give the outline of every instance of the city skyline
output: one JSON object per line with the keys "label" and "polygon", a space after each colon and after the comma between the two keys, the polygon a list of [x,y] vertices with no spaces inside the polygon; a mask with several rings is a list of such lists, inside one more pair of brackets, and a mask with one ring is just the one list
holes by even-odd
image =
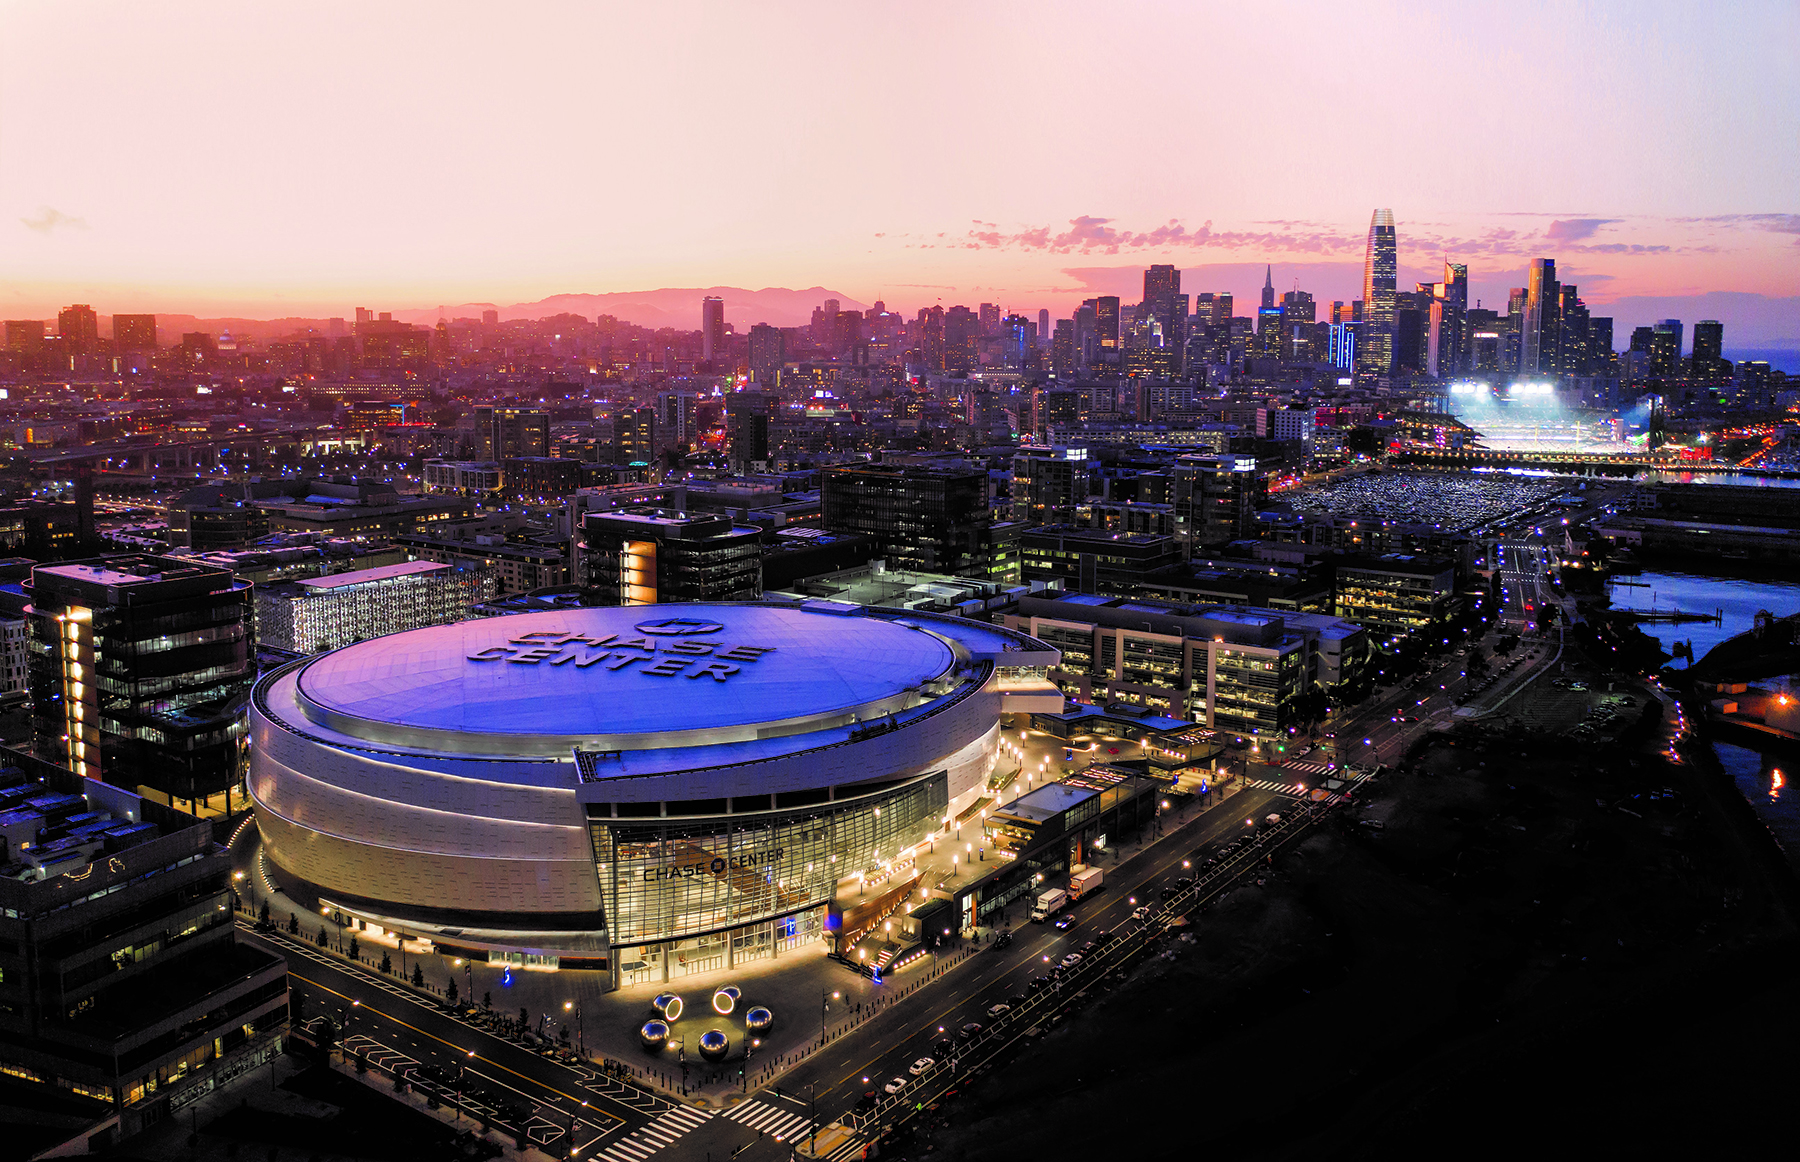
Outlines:
{"label": "city skyline", "polygon": [[[1737,8],[1728,26],[1672,7],[1529,9],[1504,26],[1457,13],[1132,9],[1095,24],[1076,9],[968,13],[952,39],[927,10],[855,15],[806,8],[787,17],[553,8],[524,23],[454,8],[360,14],[356,38],[280,7],[243,12],[194,3],[158,7],[11,5],[0,18],[0,265],[7,270],[0,315],[45,318],[72,301],[111,310],[261,318],[341,315],[357,302],[405,312],[443,304],[532,302],[552,295],[716,286],[820,288],[902,310],[984,301],[1065,318],[1082,298],[1132,292],[1147,265],[1175,264],[1191,289],[1220,289],[1252,302],[1265,264],[1322,302],[1357,297],[1369,207],[1394,208],[1402,288],[1435,277],[1444,259],[1469,265],[1470,301],[1501,298],[1543,256],[1625,325],[1664,316],[1720,318],[1745,344],[1800,345],[1798,162],[1757,143],[1794,139],[1800,96],[1780,46],[1794,43],[1796,17],[1777,5]],[[1417,71],[1454,72],[1458,87],[1409,101],[1409,136],[1462,144],[1428,151],[1336,148],[1334,126],[1373,77]],[[1249,103],[1283,91],[1314,97],[1316,126],[1297,119],[1286,148],[1207,149],[1210,92]],[[68,126],[114,124],[124,97],[145,133],[82,135]],[[1150,106],[1195,110],[1171,122],[1131,114]],[[633,43],[681,46],[672,53],[604,52]],[[936,83],[914,91],[899,79],[924,72]],[[862,83],[888,68],[895,85]]]}

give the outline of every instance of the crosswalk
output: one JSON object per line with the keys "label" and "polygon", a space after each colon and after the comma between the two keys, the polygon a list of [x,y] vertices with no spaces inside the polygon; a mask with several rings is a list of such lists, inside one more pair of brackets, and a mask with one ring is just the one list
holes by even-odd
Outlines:
{"label": "crosswalk", "polygon": [[1251,788],[1293,795],[1302,794],[1296,788],[1296,782],[1279,782],[1263,779],[1244,779],[1243,785]]}
{"label": "crosswalk", "polygon": [[796,1113],[788,1109],[751,1099],[725,1115],[727,1119],[752,1127],[769,1135],[779,1142],[807,1132],[809,1119],[805,1113]]}
{"label": "crosswalk", "polygon": [[715,1115],[711,1112],[695,1110],[684,1106],[675,1106],[628,1136],[598,1151],[594,1156],[614,1162],[640,1162],[664,1148],[673,1144],[685,1135],[702,1126]]}
{"label": "crosswalk", "polygon": [[1331,774],[1333,769],[1324,763],[1302,760],[1286,762],[1280,769],[1298,774],[1317,776]]}

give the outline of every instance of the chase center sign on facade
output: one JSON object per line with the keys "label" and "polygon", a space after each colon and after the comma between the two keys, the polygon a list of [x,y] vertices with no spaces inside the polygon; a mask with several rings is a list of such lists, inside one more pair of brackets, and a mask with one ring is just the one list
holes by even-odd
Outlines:
{"label": "chase center sign on facade", "polygon": [[1061,696],[1042,676],[1057,652],[1020,633],[959,618],[810,601],[564,610],[479,620],[378,638],[297,662],[260,680],[253,698],[251,791],[269,875],[296,900],[477,954],[595,967],[650,980],[725,948],[738,961],[816,939],[840,883],[882,869],[976,795],[996,759],[1002,713],[1061,708]]}

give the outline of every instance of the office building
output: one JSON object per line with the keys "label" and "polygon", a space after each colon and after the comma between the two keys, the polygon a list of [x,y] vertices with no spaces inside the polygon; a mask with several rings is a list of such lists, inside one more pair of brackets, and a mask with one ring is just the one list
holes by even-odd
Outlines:
{"label": "office building", "polygon": [[978,366],[978,340],[981,334],[979,317],[964,306],[953,306],[945,313],[943,322],[944,370],[953,373],[974,371]]}
{"label": "office building", "polygon": [[1432,627],[1446,618],[1455,590],[1456,567],[1453,561],[1418,557],[1406,554],[1386,554],[1378,557],[1348,556],[1335,559],[1334,611],[1338,617],[1367,629],[1378,643],[1389,644]]}
{"label": "office building", "polygon": [[1674,379],[1680,377],[1684,330],[1682,321],[1677,319],[1664,319],[1655,323],[1651,331],[1649,351],[1651,377],[1661,379]]}
{"label": "office building", "polygon": [[744,391],[734,393],[727,397],[727,431],[730,461],[736,471],[751,471],[751,466],[766,462],[770,455],[770,423],[772,407],[771,397],[761,392]]}
{"label": "office building", "polygon": [[761,529],[736,525],[728,515],[635,507],[585,514],[582,523],[584,581],[604,605],[639,605],[667,602],[750,600],[761,596]]}
{"label": "office building", "polygon": [[1378,209],[1373,212],[1367,240],[1363,286],[1363,328],[1359,340],[1358,371],[1366,378],[1382,378],[1392,373],[1393,366],[1397,279],[1397,238],[1392,210]]}
{"label": "office building", "polygon": [[614,464],[653,463],[658,460],[656,445],[656,409],[651,406],[637,407],[620,407],[614,411],[612,450]]}
{"label": "office building", "polygon": [[0,878],[0,1069],[13,1087],[42,1086],[46,1123],[68,1127],[71,1113],[92,1122],[72,1139],[92,1153],[167,1118],[189,1102],[279,1056],[288,1015],[287,972],[283,958],[238,941],[232,909],[231,855],[213,839],[211,821],[194,819],[122,790],[18,756],[0,769],[0,836],[7,866]]}
{"label": "office building", "polygon": [[767,324],[758,323],[751,326],[748,335],[748,364],[753,382],[766,391],[776,391],[780,385],[780,377],[786,357],[785,337],[781,329]]}
{"label": "office building", "polygon": [[1550,259],[1533,259],[1529,267],[1520,338],[1519,374],[1527,376],[1556,374],[1558,370],[1556,354],[1560,344],[1561,294],[1556,274],[1555,260]]}
{"label": "office building", "polygon": [[703,299],[701,327],[702,339],[702,358],[709,362],[723,358],[726,353],[725,303],[722,298],[709,296]]}
{"label": "office building", "polygon": [[1031,586],[1045,585],[1073,593],[1123,596],[1140,594],[1149,576],[1178,566],[1183,561],[1180,546],[1171,535],[1112,531],[1102,528],[1079,528],[1068,524],[1026,529],[1020,536],[1021,580]]}
{"label": "office building", "polygon": [[551,455],[549,431],[550,419],[548,412],[508,407],[485,406],[475,408],[476,460],[496,461],[515,457]]}
{"label": "office building", "polygon": [[1077,508],[1086,500],[1088,493],[1088,449],[1081,447],[1027,445],[1015,450],[1012,460],[1011,498],[1013,519],[1042,524],[1073,522]]}
{"label": "office building", "polygon": [[255,674],[251,586],[226,570],[146,554],[34,567],[27,586],[31,602],[27,611],[33,650],[30,666],[35,753],[76,774],[193,805],[218,801],[229,812],[245,766],[244,702]]}
{"label": "office building", "polygon": [[1106,359],[1106,353],[1119,351],[1121,344],[1120,313],[1120,299],[1116,296],[1102,296],[1094,299],[1094,326],[1098,344],[1102,352],[1102,358]]}
{"label": "office building", "polygon": [[152,314],[115,314],[112,318],[114,348],[120,351],[154,351],[157,346],[156,316]]}
{"label": "office building", "polygon": [[821,475],[823,523],[828,530],[864,536],[877,546],[879,555],[895,568],[969,576],[988,576],[993,549],[987,474],[984,470],[915,465],[870,464],[827,468]]}
{"label": "office building", "polygon": [[1267,476],[1254,457],[1232,454],[1182,456],[1177,459],[1174,474],[1176,536],[1190,552],[1202,546],[1216,546],[1257,536],[1257,513],[1267,500]]}
{"label": "office building", "polygon": [[98,346],[98,316],[91,307],[85,304],[75,304],[60,310],[58,317],[58,331],[65,352],[73,355],[94,352]]}
{"label": "office building", "polygon": [[468,618],[470,607],[498,595],[496,576],[482,569],[458,569],[446,564],[415,561],[406,563],[261,586],[256,589],[257,640],[260,644],[295,653],[312,654],[390,633],[456,622]]}
{"label": "office building", "polygon": [[1001,616],[1000,623],[1059,651],[1062,659],[1047,675],[1070,698],[1097,704],[1119,703],[1247,736],[1276,736],[1295,720],[1295,701],[1310,691],[1330,691],[1358,678],[1370,653],[1368,634],[1336,616],[1229,605],[1190,605],[1145,599],[1047,592],[1020,596],[1017,613]]}
{"label": "office building", "polygon": [[656,440],[659,451],[671,451],[682,454],[692,450],[700,440],[696,420],[696,396],[690,392],[661,392],[656,396]]}
{"label": "office building", "polygon": [[1722,324],[1715,320],[1704,320],[1696,323],[1693,332],[1690,371],[1691,378],[1704,382],[1718,382],[1729,381],[1731,374],[1731,364],[1722,358]]}

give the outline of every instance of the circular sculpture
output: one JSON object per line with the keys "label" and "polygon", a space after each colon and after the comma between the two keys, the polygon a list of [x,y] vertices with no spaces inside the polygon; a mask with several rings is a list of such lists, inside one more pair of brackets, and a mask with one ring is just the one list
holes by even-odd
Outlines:
{"label": "circular sculpture", "polygon": [[720,988],[714,994],[712,1000],[712,1006],[719,1015],[729,1015],[734,1011],[737,1002],[741,996],[741,991],[738,987],[729,985]]}
{"label": "circular sculpture", "polygon": [[758,1006],[748,1010],[745,1020],[747,1028],[752,1031],[765,1031],[772,1025],[773,1017],[771,1010],[765,1007]]}
{"label": "circular sculpture", "polygon": [[725,1034],[716,1028],[708,1031],[702,1035],[699,1041],[700,1052],[706,1059],[715,1061],[723,1058],[728,1049],[728,1040]]}
{"label": "circular sculpture", "polygon": [[649,1020],[641,1027],[639,1035],[644,1048],[652,1050],[659,1050],[666,1046],[670,1033],[670,1027],[662,1020]]}
{"label": "circular sculpture", "polygon": [[657,1013],[666,1020],[671,1022],[679,1020],[684,1006],[681,997],[676,994],[671,993],[659,995],[652,1000],[652,1007]]}

